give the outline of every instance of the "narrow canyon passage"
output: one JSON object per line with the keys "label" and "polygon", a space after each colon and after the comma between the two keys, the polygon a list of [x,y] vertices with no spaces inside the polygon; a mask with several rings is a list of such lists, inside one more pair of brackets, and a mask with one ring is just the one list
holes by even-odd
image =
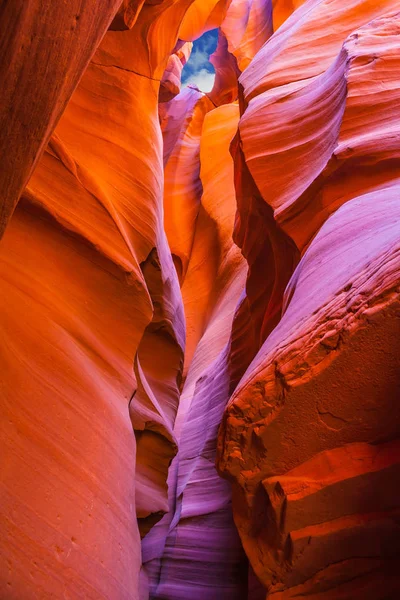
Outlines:
{"label": "narrow canyon passage", "polygon": [[400,5],[398,0],[75,0],[7,0],[0,5],[0,81],[3,91],[0,109],[0,599],[183,600],[396,600],[400,597],[399,474],[400,442]]}

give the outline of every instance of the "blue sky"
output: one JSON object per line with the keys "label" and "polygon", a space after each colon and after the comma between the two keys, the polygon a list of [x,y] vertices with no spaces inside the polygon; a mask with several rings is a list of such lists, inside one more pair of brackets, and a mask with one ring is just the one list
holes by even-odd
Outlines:
{"label": "blue sky", "polygon": [[193,83],[203,92],[208,92],[212,89],[215,77],[215,72],[214,68],[209,61],[209,57],[215,50],[217,45],[218,29],[215,29],[203,34],[198,40],[194,41],[193,49],[190,57],[182,72],[182,82],[184,86]]}

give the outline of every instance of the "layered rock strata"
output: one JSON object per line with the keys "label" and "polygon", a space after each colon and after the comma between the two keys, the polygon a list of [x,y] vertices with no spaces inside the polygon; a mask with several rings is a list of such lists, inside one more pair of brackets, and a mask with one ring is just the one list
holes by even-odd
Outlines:
{"label": "layered rock strata", "polygon": [[[2,24],[0,178],[1,427],[0,444],[0,597],[5,599],[70,598],[149,600],[283,600],[310,596],[323,600],[393,600],[400,595],[398,525],[400,354],[399,170],[400,18],[398,0],[138,0],[65,2],[4,2],[0,10]],[[210,60],[217,73],[212,92],[181,86],[181,73],[197,38],[218,27],[218,47]]]}

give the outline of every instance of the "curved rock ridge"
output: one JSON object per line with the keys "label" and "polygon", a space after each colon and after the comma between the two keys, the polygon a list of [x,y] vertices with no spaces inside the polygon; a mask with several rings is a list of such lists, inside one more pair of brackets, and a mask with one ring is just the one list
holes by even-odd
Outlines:
{"label": "curved rock ridge", "polygon": [[233,0],[229,7],[224,20],[221,25],[221,29],[228,40],[228,50],[236,57],[239,68],[242,71],[248,66],[259,50],[268,39],[272,33],[272,8],[270,0]]}
{"label": "curved rock ridge", "polygon": [[[283,298],[283,319],[266,332],[266,339],[231,398],[220,429],[218,467],[233,483],[234,517],[248,558],[268,592],[267,597],[376,598],[398,596],[396,525],[398,498],[390,483],[398,464],[396,445],[384,445],[399,436],[399,418],[395,401],[400,391],[396,345],[398,317],[398,209],[397,132],[399,25],[394,3],[306,2],[261,49],[239,80],[243,87],[242,116],[234,147],[238,209],[236,241],[251,258],[246,297],[233,323],[231,364],[233,378],[245,367],[244,349],[252,346],[251,358],[261,343],[254,331],[255,306],[261,307],[260,269],[252,267],[263,252],[248,215],[260,216],[254,201],[273,209],[273,223],[294,242],[304,257],[295,271]],[[300,491],[311,485],[320,455],[329,464],[338,456],[347,463],[334,486],[325,484],[309,492],[309,505],[296,503],[288,487],[293,478]],[[356,443],[365,444],[366,451],[382,444],[390,462],[372,474],[351,474],[360,459],[340,452]],[[278,249],[276,255],[284,260],[287,276],[294,270],[296,255]],[[314,44],[323,37],[325,44],[320,46],[318,63],[312,61]],[[332,23],[332,35],[328,35],[317,23]],[[374,491],[388,488],[388,501]],[[301,38],[302,53],[294,51]],[[339,504],[330,493],[342,495]]]}
{"label": "curved rock ridge", "polygon": [[[231,320],[245,282],[246,266],[239,250],[231,240],[236,207],[233,180],[233,164],[229,151],[230,142],[236,131],[239,117],[238,104],[232,104],[213,109],[205,115],[196,113],[203,121],[198,160],[202,193],[190,259],[182,287],[182,294],[187,322],[186,376],[174,430],[179,446],[179,452],[172,465],[169,478],[171,512],[143,539],[143,560],[150,579],[151,598],[243,598],[247,589],[247,563],[232,519],[229,484],[219,477],[214,466],[217,431],[228,396],[229,380],[227,368],[229,331],[224,325]],[[213,261],[206,259],[212,255]]]}
{"label": "curved rock ridge", "polygon": [[161,127],[163,131],[164,147],[164,225],[174,262],[181,282],[185,279],[192,250],[196,222],[200,205],[202,190],[199,159],[201,134],[205,115],[214,107],[208,96],[198,90],[188,86],[173,100],[166,106],[160,105]]}
{"label": "curved rock ridge", "polygon": [[[3,411],[1,444],[2,468],[1,507],[2,515],[0,596],[8,598],[69,597],[139,598],[140,542],[136,514],[143,534],[167,509],[167,471],[177,446],[172,429],[178,404],[183,358],[185,331],[179,285],[162,225],[162,142],[157,113],[159,82],[177,38],[177,25],[191,2],[171,2],[144,6],[132,30],[108,32],[67,107],[53,137],[28,186],[1,245],[3,342],[1,350]],[[154,370],[156,356],[161,371]]]}
{"label": "curved rock ridge", "polygon": [[203,33],[219,27],[225,18],[227,10],[231,2],[236,0],[194,0],[188,9],[180,25],[180,39],[187,41],[193,41],[199,38]]}
{"label": "curved rock ridge", "polygon": [[306,2],[306,0],[272,0],[273,18],[273,28],[275,32],[287,19],[293,12]]}
{"label": "curved rock ridge", "polygon": [[[0,597],[9,600],[48,598],[131,600],[284,600],[311,597],[320,600],[394,600],[400,596],[399,564],[400,366],[400,155],[400,16],[398,0],[109,0],[60,3],[17,1],[0,6],[3,93],[1,106],[0,221],[0,403]],[[218,27],[218,45],[210,60],[216,71],[214,87],[209,93],[181,85],[181,74],[196,39]]]}
{"label": "curved rock ridge", "polygon": [[[235,518],[246,550],[257,574],[273,596],[284,598],[318,592],[322,579],[328,598],[343,593],[360,597],[369,578],[374,582],[378,571],[390,575],[386,594],[399,590],[394,575],[395,563],[383,561],[396,555],[393,526],[385,533],[385,524],[399,504],[396,494],[373,494],[385,485],[386,469],[398,465],[397,444],[385,446],[384,442],[398,437],[399,417],[396,401],[400,390],[399,367],[396,349],[399,320],[399,211],[398,184],[384,191],[366,194],[347,203],[326,222],[303,257],[287,289],[284,316],[244,375],[229,404],[220,438],[219,468],[235,481]],[[355,477],[360,464],[351,449],[355,442],[370,452],[387,452],[389,466],[374,465],[377,475],[366,475],[360,484],[347,482]],[[287,491],[292,482],[301,495],[311,495],[309,508],[305,504],[296,512],[297,495]],[[313,466],[323,469],[319,477],[337,477],[338,493],[333,482],[312,483]],[[376,550],[366,549],[362,522],[370,522],[375,531],[370,543]],[[358,563],[364,579],[354,583],[354,569]],[[378,544],[387,544],[389,555],[382,554]],[[339,504],[330,497],[331,491],[342,496]],[[343,450],[341,446],[350,450],[343,459],[336,458]],[[331,463],[342,460],[340,473]],[[351,517],[360,531],[351,532]],[[343,571],[329,567],[343,562]],[[347,364],[357,365],[349,374]],[[393,478],[393,471],[388,470],[388,482]],[[306,572],[297,562],[308,565]],[[384,478],[379,485],[373,478]],[[361,560],[363,556],[371,561],[367,564]]]}
{"label": "curved rock ridge", "polygon": [[345,3],[341,0],[308,0],[296,10],[276,32],[273,37],[263,46],[241,78],[246,101],[262,93],[279,87],[288,86],[290,90],[300,89],[309,83],[309,79],[317,76],[326,71],[335,59],[347,37],[358,28],[381,16],[391,15],[398,11],[398,3],[394,0],[384,0],[378,3],[373,0],[351,0]]}
{"label": "curved rock ridge", "polygon": [[132,29],[138,18],[140,12],[144,5],[147,0],[123,0],[119,8],[114,17],[109,29],[111,30],[122,31],[128,29]]}
{"label": "curved rock ridge", "polygon": [[[240,131],[247,165],[265,200],[273,207],[275,218],[285,231],[293,238],[300,250],[304,248],[330,214],[361,189],[371,189],[392,177],[390,162],[397,158],[397,101],[399,90],[398,36],[399,14],[377,19],[357,29],[344,43],[340,52],[326,71],[299,88],[283,85],[262,93],[251,100],[240,123]],[[293,174],[293,178],[287,179],[279,167],[286,164]],[[343,180],[349,193],[341,194],[339,187],[343,189]]]}
{"label": "curved rock ridge", "polygon": [[190,42],[185,43],[181,41],[178,41],[175,51],[169,57],[166,69],[161,80],[159,96],[159,102],[168,102],[181,92],[181,78],[182,70],[187,61],[190,56],[193,44]]}
{"label": "curved rock ridge", "polygon": [[0,42],[1,52],[0,79],[2,94],[0,113],[0,130],[2,134],[0,149],[1,164],[0,187],[0,237],[2,236],[22,192],[52,132],[87,65],[108,27],[119,4],[119,0],[73,0],[67,3],[55,3],[50,0],[17,0],[13,2],[3,2],[0,8],[0,20],[2,27]]}

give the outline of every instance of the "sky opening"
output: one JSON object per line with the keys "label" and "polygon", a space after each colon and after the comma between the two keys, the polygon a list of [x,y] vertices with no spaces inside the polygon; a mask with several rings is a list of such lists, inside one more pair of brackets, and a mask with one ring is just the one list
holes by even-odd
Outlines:
{"label": "sky opening", "polygon": [[184,88],[190,84],[195,84],[202,92],[209,92],[213,88],[215,77],[215,70],[213,66],[209,61],[209,57],[215,50],[217,46],[218,32],[218,28],[205,33],[194,42],[191,55],[182,72],[182,83]]}

